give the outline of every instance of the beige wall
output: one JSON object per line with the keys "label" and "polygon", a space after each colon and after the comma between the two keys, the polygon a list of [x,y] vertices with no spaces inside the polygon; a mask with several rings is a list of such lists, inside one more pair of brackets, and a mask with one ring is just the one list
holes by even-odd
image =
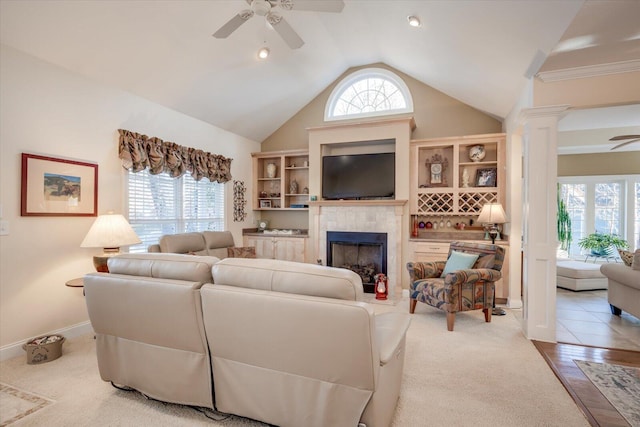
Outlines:
{"label": "beige wall", "polygon": [[407,85],[413,98],[414,110],[413,116],[416,124],[416,128],[412,135],[412,139],[502,132],[502,122],[434,89],[393,68],[381,63],[358,67],[354,67],[346,71],[321,93],[270,136],[262,142],[261,151],[269,151],[308,147],[308,139],[307,128],[323,126],[327,124],[324,120],[324,112],[326,103],[331,92],[342,79],[353,72],[365,68],[374,67],[387,69],[392,71],[402,78]]}
{"label": "beige wall", "polygon": [[613,175],[640,174],[640,151],[634,151],[632,152],[601,153],[566,155],[558,155],[558,176],[562,177],[567,176]]}
{"label": "beige wall", "polygon": [[[10,355],[16,347],[19,354],[24,354],[17,344],[31,337],[55,331],[69,332],[88,327],[88,318],[82,289],[65,287],[65,282],[93,271],[92,256],[101,251],[79,247],[95,217],[20,217],[20,155],[24,152],[93,162],[99,164],[98,214],[111,209],[122,214],[125,206],[124,187],[125,172],[118,158],[118,129],[123,128],[209,151],[233,158],[231,169],[234,179],[243,180],[251,194],[251,151],[259,151],[259,144],[117,89],[104,86],[5,46],[0,46],[0,192],[3,220],[8,221],[10,234],[0,238],[0,356]],[[233,223],[232,182],[226,185],[227,200],[227,228],[233,232],[238,245],[241,241],[241,229],[253,224],[253,213],[248,205],[249,216],[244,223]]]}

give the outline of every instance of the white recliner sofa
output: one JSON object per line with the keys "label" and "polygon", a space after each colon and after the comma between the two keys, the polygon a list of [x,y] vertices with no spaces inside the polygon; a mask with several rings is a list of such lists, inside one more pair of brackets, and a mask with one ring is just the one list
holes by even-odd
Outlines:
{"label": "white recliner sofa", "polygon": [[359,422],[369,427],[390,426],[399,395],[404,361],[405,339],[410,320],[406,313],[374,314],[372,307],[362,301],[362,284],[359,276],[349,270],[276,260],[230,258],[220,261],[213,257],[167,254],[127,254],[109,259],[110,273],[92,273],[85,277],[86,298],[90,318],[96,333],[99,369],[103,380],[131,387],[159,400],[211,408],[281,426],[357,426]]}
{"label": "white recliner sofa", "polygon": [[234,240],[231,231],[204,231],[202,232],[194,232],[163,235],[159,240],[159,244],[150,245],[147,250],[151,253],[159,252],[209,256],[213,256],[222,259],[227,257],[228,247],[234,247]]}

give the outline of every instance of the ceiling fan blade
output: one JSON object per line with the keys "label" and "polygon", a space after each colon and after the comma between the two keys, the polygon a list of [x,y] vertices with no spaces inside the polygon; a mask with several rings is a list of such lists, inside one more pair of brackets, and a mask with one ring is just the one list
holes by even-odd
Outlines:
{"label": "ceiling fan blade", "polygon": [[280,7],[286,10],[312,11],[321,12],[340,13],[344,7],[344,1],[340,0],[325,0],[321,1],[315,0],[280,0]]}
{"label": "ceiling fan blade", "polygon": [[247,9],[242,11],[236,15],[232,18],[213,34],[214,37],[219,38],[226,38],[237,29],[244,23],[254,15],[253,11]]}
{"label": "ceiling fan blade", "polygon": [[630,139],[635,138],[640,138],[640,135],[619,135],[609,139],[609,141],[614,141]]}
{"label": "ceiling fan blade", "polygon": [[640,138],[636,138],[622,143],[615,146],[610,149],[613,150],[614,150],[621,147],[634,142],[640,141]]}
{"label": "ceiling fan blade", "polygon": [[304,45],[304,42],[292,27],[288,23],[285,19],[278,15],[274,13],[268,13],[267,18],[268,22],[272,25],[274,29],[283,39],[291,49],[295,49],[299,48]]}

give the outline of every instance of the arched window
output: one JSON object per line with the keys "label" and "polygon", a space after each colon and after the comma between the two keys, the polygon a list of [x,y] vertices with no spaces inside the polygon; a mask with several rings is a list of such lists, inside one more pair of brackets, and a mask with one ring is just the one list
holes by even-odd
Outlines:
{"label": "arched window", "polygon": [[403,80],[389,70],[378,68],[368,68],[354,72],[342,80],[332,91],[325,108],[325,121],[338,120],[413,112],[413,104],[410,92]]}

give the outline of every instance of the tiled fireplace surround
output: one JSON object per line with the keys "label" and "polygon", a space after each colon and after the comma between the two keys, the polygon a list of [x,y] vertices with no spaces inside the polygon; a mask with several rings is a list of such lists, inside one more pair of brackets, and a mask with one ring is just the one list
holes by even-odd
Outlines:
{"label": "tiled fireplace surround", "polygon": [[400,280],[401,274],[400,270],[402,247],[402,228],[403,206],[406,201],[399,201],[341,202],[328,202],[318,202],[311,205],[312,221],[316,238],[316,246],[315,251],[322,264],[326,266],[327,238],[327,231],[370,232],[387,233],[387,271],[389,294],[390,299],[397,299],[396,290],[400,290]]}

